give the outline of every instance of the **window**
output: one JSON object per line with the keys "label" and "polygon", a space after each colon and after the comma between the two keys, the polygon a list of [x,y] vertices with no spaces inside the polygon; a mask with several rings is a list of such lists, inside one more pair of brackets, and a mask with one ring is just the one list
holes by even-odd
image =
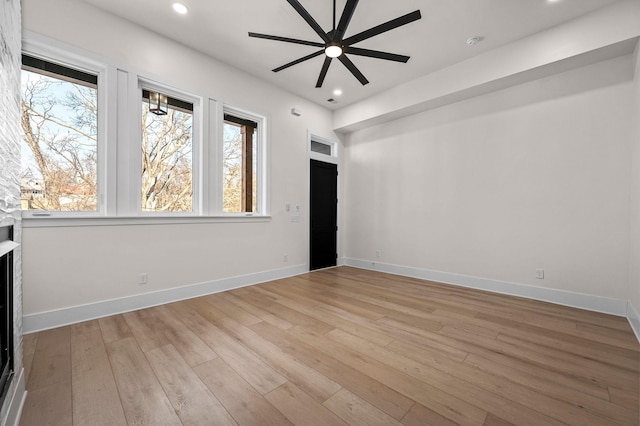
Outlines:
{"label": "window", "polygon": [[218,102],[208,93],[198,93],[196,87],[188,91],[162,84],[120,64],[114,64],[91,53],[43,39],[23,40],[21,96],[23,140],[22,144],[21,197],[23,216],[33,226],[105,224],[169,223],[199,221],[244,221],[246,217],[264,218],[268,213],[266,190],[266,118]]}
{"label": "window", "polygon": [[[141,211],[146,212],[193,212],[194,181],[193,170],[193,103],[174,98],[154,91],[142,89],[142,130]],[[160,98],[164,103],[164,109],[154,111]]]}
{"label": "window", "polygon": [[331,156],[332,154],[332,146],[329,144],[321,142],[315,140],[311,140],[311,151],[314,152],[325,155]]}
{"label": "window", "polygon": [[22,143],[21,200],[23,210],[94,212],[99,211],[98,182],[98,79],[97,75],[27,55],[22,55],[23,66],[21,87],[22,125],[24,136]]}
{"label": "window", "polygon": [[258,173],[260,136],[258,120],[229,113],[224,113],[223,139],[223,212],[228,213],[246,213],[258,211]]}

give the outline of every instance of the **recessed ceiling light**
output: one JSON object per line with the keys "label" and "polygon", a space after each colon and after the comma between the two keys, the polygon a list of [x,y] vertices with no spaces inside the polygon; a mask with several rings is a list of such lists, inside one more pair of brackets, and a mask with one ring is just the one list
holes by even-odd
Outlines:
{"label": "recessed ceiling light", "polygon": [[173,3],[173,10],[179,14],[184,15],[188,13],[188,9],[184,4],[180,3]]}
{"label": "recessed ceiling light", "polygon": [[341,93],[343,93],[341,89],[336,89],[333,91],[333,95],[335,96],[339,96],[343,94]]}

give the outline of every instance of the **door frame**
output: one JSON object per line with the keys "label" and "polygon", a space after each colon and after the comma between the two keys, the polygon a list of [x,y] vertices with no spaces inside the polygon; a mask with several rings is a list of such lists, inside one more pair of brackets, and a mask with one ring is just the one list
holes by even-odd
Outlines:
{"label": "door frame", "polygon": [[[342,171],[340,159],[341,149],[341,142],[336,139],[330,139],[319,135],[308,130],[307,135],[307,146],[306,173],[306,183],[307,187],[306,196],[306,206],[309,206],[306,216],[307,230],[306,229],[307,270],[310,271],[310,265],[311,219],[310,201],[311,199],[310,189],[311,169],[310,165],[312,160],[314,160],[326,163],[336,164],[338,169],[338,174],[336,183],[337,187],[336,190],[339,201],[336,212],[336,222],[338,226],[336,233],[336,251],[338,255],[336,262],[336,266],[340,266],[343,262],[341,261],[342,257],[340,233],[342,229],[341,222],[341,198],[342,194],[341,187],[341,179]],[[331,155],[320,154],[311,150],[311,140],[332,146]]]}

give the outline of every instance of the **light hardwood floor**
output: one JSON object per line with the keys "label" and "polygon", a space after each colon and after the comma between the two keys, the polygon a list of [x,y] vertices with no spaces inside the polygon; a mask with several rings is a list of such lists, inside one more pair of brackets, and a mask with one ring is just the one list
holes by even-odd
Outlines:
{"label": "light hardwood floor", "polygon": [[526,425],[639,425],[640,348],[626,319],[545,303],[350,268],[342,267],[27,335],[24,340],[28,395],[20,425],[288,425]]}

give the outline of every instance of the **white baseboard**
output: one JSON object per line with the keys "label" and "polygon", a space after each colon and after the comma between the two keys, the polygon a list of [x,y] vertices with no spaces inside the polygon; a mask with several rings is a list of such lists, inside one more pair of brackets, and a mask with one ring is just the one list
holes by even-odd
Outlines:
{"label": "white baseboard", "polygon": [[554,289],[538,287],[515,283],[494,280],[458,274],[376,262],[357,259],[344,258],[343,263],[349,266],[364,269],[383,272],[460,286],[537,300],[624,317],[627,316],[627,300],[608,298],[587,294],[577,293]]}
{"label": "white baseboard", "polygon": [[103,301],[51,311],[32,314],[23,316],[23,332],[26,334],[80,322],[159,305],[215,293],[302,274],[308,272],[307,264],[292,267],[217,280],[121,298]]}
{"label": "white baseboard", "polygon": [[627,310],[627,317],[632,328],[639,342],[640,342],[640,315],[631,302],[632,301],[628,301]]}
{"label": "white baseboard", "polygon": [[0,424],[5,425],[11,425],[18,426],[26,397],[25,381],[24,374],[24,369],[22,369],[17,377],[7,412],[6,416]]}

